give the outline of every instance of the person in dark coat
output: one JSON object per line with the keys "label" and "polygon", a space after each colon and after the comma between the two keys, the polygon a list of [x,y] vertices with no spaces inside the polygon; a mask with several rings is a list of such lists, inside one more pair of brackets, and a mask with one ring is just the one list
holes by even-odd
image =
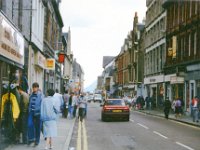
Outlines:
{"label": "person in dark coat", "polygon": [[164,103],[164,110],[165,118],[168,119],[169,114],[171,107],[171,103],[167,97]]}
{"label": "person in dark coat", "polygon": [[27,142],[27,134],[28,136],[27,129],[28,128],[27,125],[28,115],[29,99],[29,95],[25,92],[23,90],[21,86],[18,86],[17,88],[20,94],[21,99],[20,102],[20,127],[22,135],[23,144],[26,144]]}

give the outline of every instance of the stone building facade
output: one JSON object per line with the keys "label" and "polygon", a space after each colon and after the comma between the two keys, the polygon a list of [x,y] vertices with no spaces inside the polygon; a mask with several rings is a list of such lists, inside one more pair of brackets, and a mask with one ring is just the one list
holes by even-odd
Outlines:
{"label": "stone building facade", "polygon": [[147,9],[146,14],[145,35],[145,46],[144,67],[144,82],[146,93],[147,96],[152,97],[153,101],[153,105],[154,107],[158,106],[162,107],[165,97],[164,93],[165,79],[163,70],[166,60],[166,40],[165,36],[166,24],[166,12],[162,6],[163,2],[163,0],[147,0],[146,3]]}
{"label": "stone building facade", "polygon": [[167,52],[166,53],[167,57],[166,64],[164,70],[166,75],[171,77],[167,85],[167,90],[170,90],[172,99],[178,98],[182,98],[185,103],[185,110],[189,111],[191,106],[190,106],[192,98],[195,96],[200,96],[200,78],[199,74],[200,72],[200,50],[199,52],[200,46],[200,1],[173,1],[166,0],[163,2],[163,6],[167,12],[166,45]]}

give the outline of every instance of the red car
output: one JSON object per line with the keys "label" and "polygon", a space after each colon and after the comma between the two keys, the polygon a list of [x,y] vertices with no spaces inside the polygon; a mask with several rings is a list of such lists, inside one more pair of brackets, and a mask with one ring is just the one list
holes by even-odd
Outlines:
{"label": "red car", "polygon": [[130,111],[129,106],[126,106],[125,101],[122,99],[107,99],[102,106],[103,106],[101,114],[101,119],[102,121],[106,121],[108,119],[122,119],[128,121],[129,121]]}

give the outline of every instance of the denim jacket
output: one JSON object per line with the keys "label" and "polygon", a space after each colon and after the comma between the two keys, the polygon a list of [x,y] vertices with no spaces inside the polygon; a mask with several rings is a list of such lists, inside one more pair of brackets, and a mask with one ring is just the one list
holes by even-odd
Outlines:
{"label": "denim jacket", "polygon": [[40,113],[42,98],[43,98],[42,93],[38,92],[36,93],[32,93],[29,99],[29,113],[32,112],[34,116],[36,116],[40,115]]}

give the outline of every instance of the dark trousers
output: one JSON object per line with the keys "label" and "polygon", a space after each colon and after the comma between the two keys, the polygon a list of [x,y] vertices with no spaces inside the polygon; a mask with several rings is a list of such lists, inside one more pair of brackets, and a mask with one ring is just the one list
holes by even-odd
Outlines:
{"label": "dark trousers", "polygon": [[35,144],[39,144],[40,140],[41,123],[40,119],[40,115],[36,116],[34,116],[30,114],[28,120],[29,124],[28,122],[28,143],[35,142]]}
{"label": "dark trousers", "polygon": [[28,143],[27,142],[28,136],[27,130],[28,126],[27,125],[27,121],[28,115],[26,114],[22,114],[21,117],[21,125],[22,139],[24,144]]}
{"label": "dark trousers", "polygon": [[79,116],[81,122],[85,116],[85,108],[79,108]]}
{"label": "dark trousers", "polygon": [[164,111],[166,120],[167,119],[168,119],[170,109],[169,108],[165,108]]}
{"label": "dark trousers", "polygon": [[73,117],[76,117],[77,106],[75,104],[73,111]]}

